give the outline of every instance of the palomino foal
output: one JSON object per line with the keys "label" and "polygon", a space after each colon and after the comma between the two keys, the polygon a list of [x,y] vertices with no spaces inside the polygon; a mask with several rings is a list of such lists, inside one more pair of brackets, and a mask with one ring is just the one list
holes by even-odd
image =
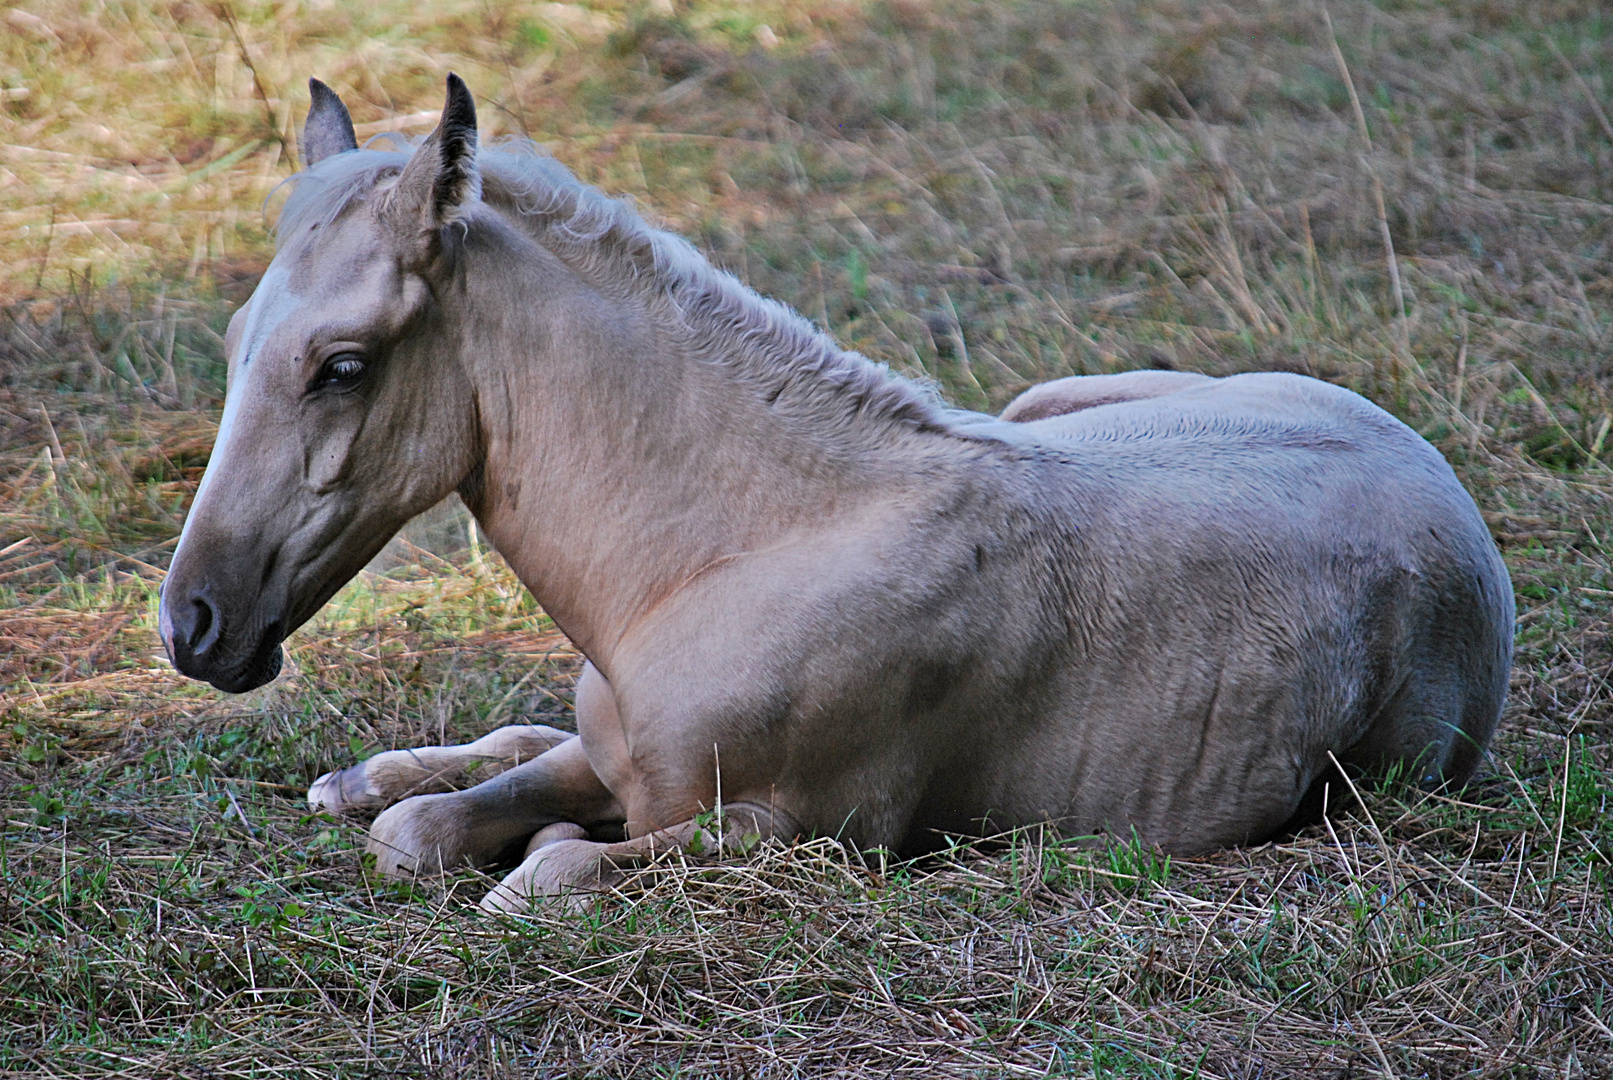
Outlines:
{"label": "palomino foal", "polygon": [[[1334,756],[1361,771],[1399,765],[1432,787],[1469,776],[1497,722],[1508,676],[1514,604],[1507,575],[1473,504],[1441,457],[1412,431],[1353,393],[1297,375],[1140,373],[1067,380],[1030,390],[999,419],[947,409],[924,390],[835,345],[789,309],[762,298],[532,148],[479,151],[474,103],[452,75],[439,129],[408,152],[358,149],[342,102],[316,81],[302,173],[280,217],[278,255],[228,331],[229,384],[223,424],[162,593],[161,634],[179,670],[237,693],[276,676],[281,644],[412,517],[456,490],[526,585],[589,661],[576,691],[577,738],[549,728],[505,728],[468,747],[385,753],[317,781],[309,797],[316,808],[381,807],[369,844],[389,873],[421,873],[529,852],[485,903],[518,910],[534,895],[597,887],[659,844],[687,842],[721,791],[730,830],[742,834],[838,833],[860,845],[919,851],[939,833],[975,833],[1046,820],[1072,834],[1131,829],[1170,852],[1259,841],[1303,817]],[[492,779],[460,791],[473,761]]]}

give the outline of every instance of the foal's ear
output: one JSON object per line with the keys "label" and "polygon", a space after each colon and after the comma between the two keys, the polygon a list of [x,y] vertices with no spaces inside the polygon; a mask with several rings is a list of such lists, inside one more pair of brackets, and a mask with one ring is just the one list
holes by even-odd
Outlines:
{"label": "foal's ear", "polygon": [[355,132],[348,110],[334,91],[317,79],[309,78],[311,104],[300,142],[301,156],[306,169],[335,154],[357,148]]}
{"label": "foal's ear", "polygon": [[434,233],[442,224],[455,219],[462,208],[480,198],[481,179],[476,160],[478,143],[477,118],[473,99],[463,80],[451,72],[447,77],[447,97],[438,127],[416,150],[383,203],[380,211],[405,229],[411,221],[424,232]]}

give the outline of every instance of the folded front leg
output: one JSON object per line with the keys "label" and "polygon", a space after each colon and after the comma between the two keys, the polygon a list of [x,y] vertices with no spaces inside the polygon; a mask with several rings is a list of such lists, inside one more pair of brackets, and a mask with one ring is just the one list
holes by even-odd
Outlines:
{"label": "folded front leg", "polygon": [[657,855],[675,849],[708,858],[748,853],[760,839],[776,836],[793,838],[801,834],[798,825],[780,810],[740,802],[724,808],[721,824],[697,818],[623,842],[607,844],[572,838],[564,831],[556,828],[553,842],[544,844],[541,834],[520,866],[504,878],[480,903],[485,910],[518,913],[526,911],[535,898],[594,893],[610,890],[621,878],[622,871],[647,864]]}
{"label": "folded front leg", "polygon": [[380,809],[411,796],[459,790],[481,782],[538,757],[574,735],[545,725],[513,725],[502,727],[469,744],[386,751],[347,768],[328,773],[315,780],[306,797],[315,812],[339,813],[356,809]]}
{"label": "folded front leg", "polygon": [[621,806],[595,773],[578,739],[571,738],[534,759],[467,790],[408,798],[382,813],[371,827],[367,849],[376,856],[378,870],[394,875],[438,873],[464,866],[485,866],[499,860],[545,826],[566,821],[587,829],[623,821]]}

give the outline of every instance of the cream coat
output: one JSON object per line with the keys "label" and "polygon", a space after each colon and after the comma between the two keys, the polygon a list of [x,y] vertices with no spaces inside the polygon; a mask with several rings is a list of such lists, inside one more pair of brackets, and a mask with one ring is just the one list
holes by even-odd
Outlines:
{"label": "cream coat", "polygon": [[[750,833],[834,833],[860,845],[922,851],[942,837],[1047,821],[1072,834],[1132,830],[1170,852],[1258,842],[1310,813],[1333,756],[1362,770],[1405,769],[1429,787],[1463,781],[1495,728],[1507,684],[1514,607],[1508,577],[1475,507],[1437,451],[1359,395],[1293,374],[1206,377],[1158,372],[1067,380],[1032,389],[999,418],[948,410],[922,389],[849,352],[534,152],[478,152],[472,100],[453,77],[441,127],[410,152],[355,149],[345,108],[318,83],[306,141],[310,162],[282,215],[280,252],[228,335],[231,375],[225,422],[163,593],[162,634],[179,669],[236,692],[274,677],[281,641],[350,578],[407,519],[457,489],[499,550],[589,661],[577,696],[578,739],[544,728],[509,728],[469,747],[384,754],[315,783],[315,807],[386,806],[370,834],[382,868],[403,874],[530,853],[487,903],[517,909],[529,895],[595,886],[659,844],[687,841],[722,793],[729,841]],[[495,778],[457,792],[471,760]]]}

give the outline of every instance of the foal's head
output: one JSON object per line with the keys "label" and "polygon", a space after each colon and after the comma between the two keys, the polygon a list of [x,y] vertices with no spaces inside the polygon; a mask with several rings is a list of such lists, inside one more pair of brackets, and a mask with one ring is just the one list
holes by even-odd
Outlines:
{"label": "foal's head", "polygon": [[[305,211],[284,218],[280,248],[250,301],[233,317],[226,340],[229,391],[218,437],[163,590],[160,624],[163,640],[178,670],[233,693],[271,680],[280,668],[280,643],[372,558],[403,523],[453,490],[478,463],[474,405],[460,359],[449,294],[464,285],[456,240],[461,217],[479,207],[474,104],[462,81],[449,75],[447,103],[437,130],[362,197],[343,200],[334,216]],[[310,178],[341,174],[359,152],[348,111],[327,87],[312,81],[313,100],[302,147]]]}

